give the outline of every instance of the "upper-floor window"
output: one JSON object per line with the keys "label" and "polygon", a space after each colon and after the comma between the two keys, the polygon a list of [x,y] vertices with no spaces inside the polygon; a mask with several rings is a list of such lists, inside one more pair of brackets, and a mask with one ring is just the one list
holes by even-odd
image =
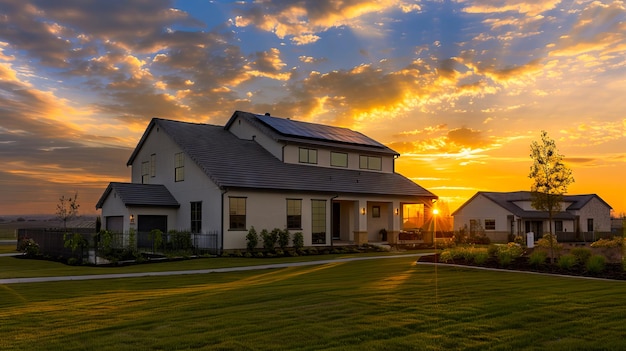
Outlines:
{"label": "upper-floor window", "polygon": [[146,162],[142,162],[141,168],[142,178],[142,184],[148,184],[149,180],[150,162],[148,161],[144,161]]}
{"label": "upper-floor window", "polygon": [[191,202],[190,205],[191,209],[190,210],[190,229],[192,233],[200,233],[202,228],[202,202]]}
{"label": "upper-floor window", "polygon": [[373,156],[360,155],[359,161],[360,169],[378,170],[382,170],[382,161],[381,157]]}
{"label": "upper-floor window", "polygon": [[331,166],[340,167],[347,167],[348,165],[348,153],[331,152]]}
{"label": "upper-floor window", "polygon": [[246,197],[229,197],[229,228],[232,230],[245,230],[246,226]]}
{"label": "upper-floor window", "polygon": [[302,227],[301,223],[302,223],[302,199],[287,199],[287,229],[301,229]]}
{"label": "upper-floor window", "polygon": [[151,177],[155,177],[156,175],[156,154],[151,154],[150,161],[150,175]]}
{"label": "upper-floor window", "polygon": [[317,150],[315,149],[301,148],[299,150],[299,162],[302,163],[317,164]]}
{"label": "upper-floor window", "polygon": [[175,180],[176,182],[185,180],[184,179],[184,155],[181,151],[181,153],[176,153],[175,156]]}
{"label": "upper-floor window", "polygon": [[587,221],[587,232],[593,232],[594,230],[593,218],[588,218]]}
{"label": "upper-floor window", "polygon": [[495,219],[485,219],[485,230],[495,230],[496,228],[496,223]]}

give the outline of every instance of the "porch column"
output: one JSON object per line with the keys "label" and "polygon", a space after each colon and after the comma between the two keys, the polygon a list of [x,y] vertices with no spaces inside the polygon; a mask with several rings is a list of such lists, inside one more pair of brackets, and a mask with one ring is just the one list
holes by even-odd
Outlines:
{"label": "porch column", "polygon": [[354,233],[354,240],[356,245],[362,245],[368,243],[367,219],[368,213],[367,200],[359,200],[355,201],[356,207],[355,221],[356,227]]}
{"label": "porch column", "polygon": [[401,206],[399,201],[395,200],[391,203],[391,207],[390,215],[392,219],[392,227],[388,234],[387,240],[389,244],[397,244],[399,237],[399,233],[402,228],[402,212]]}

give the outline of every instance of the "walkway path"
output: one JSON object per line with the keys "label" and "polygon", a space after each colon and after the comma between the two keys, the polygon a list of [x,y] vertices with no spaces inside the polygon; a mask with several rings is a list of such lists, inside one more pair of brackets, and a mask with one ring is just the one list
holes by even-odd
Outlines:
{"label": "walkway path", "polygon": [[413,257],[429,255],[433,253],[421,253],[417,254],[409,254],[385,256],[352,257],[346,258],[314,261],[287,263],[270,264],[264,265],[236,267],[207,269],[178,271],[146,272],[93,275],[69,276],[19,278],[0,279],[0,285],[26,283],[31,283],[59,281],[73,281],[84,280],[107,279],[132,278],[143,277],[181,275],[217,273],[258,270],[284,268],[290,267],[319,265],[331,263],[338,263],[352,261]]}

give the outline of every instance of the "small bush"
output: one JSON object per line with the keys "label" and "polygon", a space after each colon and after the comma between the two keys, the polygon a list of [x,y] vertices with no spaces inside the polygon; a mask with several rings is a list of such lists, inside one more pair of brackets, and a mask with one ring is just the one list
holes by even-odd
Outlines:
{"label": "small bush", "polygon": [[582,247],[577,247],[570,250],[570,254],[574,255],[576,258],[578,263],[582,266],[584,266],[590,257],[591,257],[592,253],[590,249]]}
{"label": "small bush", "polygon": [[297,251],[303,248],[303,236],[302,232],[296,232],[295,234],[294,232],[292,243],[293,244],[293,248]]}
{"label": "small bush", "polygon": [[482,250],[477,252],[476,252],[473,258],[473,260],[476,264],[481,265],[482,265],[488,261],[489,256],[487,252],[487,250]]}
{"label": "small bush", "polygon": [[279,246],[283,251],[289,246],[290,234],[288,229],[287,229],[280,231],[278,234],[278,242]]}
{"label": "small bush", "polygon": [[261,231],[261,235],[260,235],[263,242],[263,246],[266,251],[270,252],[274,252],[275,247],[278,240],[279,233],[281,230],[276,228],[269,232],[265,229]]}
{"label": "small bush", "polygon": [[624,242],[624,238],[617,236],[616,236],[611,239],[600,239],[595,242],[591,243],[591,247],[596,248],[600,248],[604,247],[608,248],[613,247],[619,247],[623,246]]}
{"label": "small bush", "polygon": [[29,238],[24,238],[19,242],[18,251],[23,252],[26,256],[30,257],[34,257],[39,255],[40,254],[40,250],[39,246],[33,239]]}
{"label": "small bush", "polygon": [[259,238],[257,233],[254,227],[252,225],[246,236],[246,241],[247,251],[249,252],[253,252],[257,246]]}
{"label": "small bush", "polygon": [[597,274],[603,271],[604,271],[606,264],[606,259],[604,256],[600,255],[591,255],[587,261],[585,266],[588,272],[592,274]]}
{"label": "small bush", "polygon": [[509,266],[512,262],[523,254],[523,248],[519,245],[511,242],[506,245],[500,245],[496,246],[497,248],[496,256],[500,265],[504,267]]}
{"label": "small bush", "polygon": [[557,265],[562,269],[566,270],[570,270],[575,266],[577,262],[577,257],[572,254],[567,254],[560,256],[558,260],[557,261]]}
{"label": "small bush", "polygon": [[539,267],[545,264],[546,262],[547,257],[547,253],[544,251],[535,250],[530,254],[529,259],[529,264],[534,267]]}
{"label": "small bush", "polygon": [[451,251],[450,250],[446,250],[442,252],[441,252],[439,256],[439,261],[442,262],[449,262],[453,261],[453,256]]}

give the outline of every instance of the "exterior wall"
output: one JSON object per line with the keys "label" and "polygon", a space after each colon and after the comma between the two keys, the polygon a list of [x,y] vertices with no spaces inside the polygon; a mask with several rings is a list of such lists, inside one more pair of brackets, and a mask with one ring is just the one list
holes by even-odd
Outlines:
{"label": "exterior wall", "polygon": [[580,217],[580,232],[587,232],[587,220],[592,218],[595,232],[610,232],[611,230],[610,208],[597,198],[594,197],[577,213]]}
{"label": "exterior wall", "polygon": [[[394,209],[399,207],[400,199],[393,199],[382,197],[341,196],[335,198],[328,195],[308,193],[309,194],[295,193],[265,192],[238,190],[231,190],[224,194],[224,250],[246,249],[246,236],[249,229],[253,226],[259,235],[263,229],[270,231],[275,228],[284,229],[287,223],[287,199],[302,199],[302,230],[289,230],[292,235],[296,232],[302,232],[305,246],[314,246],[312,239],[312,219],[311,200],[326,200],[326,242],[320,246],[331,245],[332,226],[331,215],[333,202],[340,203],[340,240],[357,242],[357,233],[363,233],[363,240],[380,242],[379,231],[384,228],[389,233],[393,231],[400,232],[400,213],[395,214]],[[229,197],[246,197],[246,228],[242,230],[229,230]],[[372,209],[375,205],[381,208],[379,218],[372,218]],[[415,201],[415,199],[401,199],[405,202]],[[366,213],[362,215],[362,208],[366,208]],[[261,239],[258,247],[262,247]]]}
{"label": "exterior wall", "polygon": [[495,220],[495,230],[485,230],[485,234],[491,240],[495,242],[506,242],[510,231],[510,222],[508,218],[511,213],[506,210],[482,195],[477,195],[472,201],[456,212],[454,216],[454,230],[459,230],[465,226],[470,229],[470,220],[480,220],[480,224],[485,228],[485,219],[491,219]]}
{"label": "exterior wall", "polygon": [[106,217],[113,216],[123,216],[123,225],[124,231],[128,231],[130,225],[130,221],[129,214],[128,210],[122,201],[117,195],[113,189],[104,202],[102,206],[102,212],[103,216],[102,221],[102,230],[107,230],[110,228],[106,228]]}
{"label": "exterior wall", "polygon": [[[202,233],[221,231],[221,191],[191,159],[185,156],[184,165],[184,181],[175,182],[175,154],[183,151],[171,139],[168,135],[161,131],[155,126],[145,140],[142,148],[137,155],[132,166],[132,183],[142,183],[141,166],[143,161],[150,161],[152,153],[156,155],[156,173],[154,177],[150,177],[149,184],[164,184],[179,203],[178,215],[173,219],[168,218],[168,229],[185,230],[190,229],[190,202],[202,201]],[[141,214],[158,214],[151,207]],[[103,213],[107,212],[103,208]]]}
{"label": "exterior wall", "polygon": [[[318,164],[310,164],[310,166],[324,167],[365,171],[392,173],[394,172],[394,160],[393,156],[387,155],[369,154],[365,152],[357,152],[344,149],[336,149],[324,148],[316,146],[307,147],[318,151]],[[377,156],[381,156],[381,171],[362,169],[359,166],[359,157],[362,155]],[[284,149],[284,163],[290,163],[299,164],[299,150],[301,146],[295,145],[286,145]],[[339,167],[331,166],[331,151],[335,152],[348,153],[348,167]]]}
{"label": "exterior wall", "polygon": [[238,117],[230,126],[229,131],[240,139],[249,140],[254,140],[265,149],[278,159],[283,161],[283,145],[266,136],[265,134],[257,130],[257,129],[244,119]]}

